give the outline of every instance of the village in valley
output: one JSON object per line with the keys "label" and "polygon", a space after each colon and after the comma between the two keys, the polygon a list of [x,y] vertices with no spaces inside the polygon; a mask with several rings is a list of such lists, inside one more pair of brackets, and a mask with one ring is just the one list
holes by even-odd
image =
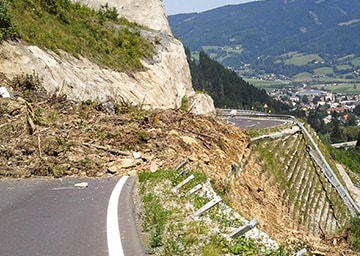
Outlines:
{"label": "village in valley", "polygon": [[360,108],[360,94],[351,94],[330,92],[325,90],[313,89],[308,88],[304,87],[305,88],[293,89],[290,90],[286,88],[282,89],[275,89],[269,93],[271,97],[288,105],[289,105],[292,110],[298,109],[307,112],[313,110],[320,107],[326,108],[329,115],[331,121],[331,113],[336,112],[340,114],[343,113],[345,114],[354,112],[356,108]]}
{"label": "village in valley", "polygon": [[330,123],[334,112],[338,114],[338,119],[344,124],[348,124],[349,120],[349,114],[354,114],[358,117],[354,120],[359,127],[360,125],[360,93],[354,93],[350,94],[344,93],[337,93],[325,90],[309,88],[306,85],[301,88],[294,88],[274,89],[269,93],[271,97],[290,106],[290,109],[304,111],[306,116],[311,110],[321,109],[326,110],[328,115],[323,119],[325,124]]}

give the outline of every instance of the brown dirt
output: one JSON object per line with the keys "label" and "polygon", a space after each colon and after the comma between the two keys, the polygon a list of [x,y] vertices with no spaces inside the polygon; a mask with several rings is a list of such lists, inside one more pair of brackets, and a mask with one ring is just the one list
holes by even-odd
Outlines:
{"label": "brown dirt", "polygon": [[[358,255],[351,251],[343,239],[336,240],[338,245],[333,246],[333,239],[329,237],[321,239],[308,236],[305,230],[297,227],[287,204],[281,197],[281,193],[270,177],[265,176],[260,160],[249,148],[249,137],[246,132],[212,117],[196,116],[181,111],[167,110],[144,111],[126,104],[115,105],[116,114],[109,112],[109,108],[93,102],[77,103],[66,100],[65,96],[48,96],[44,93],[19,89],[14,83],[13,99],[0,98],[0,177],[24,178],[38,176],[48,176],[52,177],[75,176],[104,177],[111,175],[135,175],[140,172],[174,168],[187,158],[191,168],[205,172],[211,179],[215,188],[226,193],[230,200],[232,206],[248,219],[257,218],[261,224],[261,228],[281,244],[291,243],[304,244],[313,252],[326,253],[321,255]],[[245,155],[249,159],[247,167],[239,173],[238,165]],[[134,158],[133,152],[141,153],[139,158]]]}

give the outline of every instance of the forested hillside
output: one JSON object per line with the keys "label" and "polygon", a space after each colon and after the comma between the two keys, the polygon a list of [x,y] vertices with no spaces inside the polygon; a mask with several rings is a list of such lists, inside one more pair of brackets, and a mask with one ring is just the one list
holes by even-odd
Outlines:
{"label": "forested hillside", "polygon": [[[360,68],[356,61],[360,54],[360,36],[358,32],[360,28],[360,0],[325,0],[321,1],[309,0],[295,0],[291,1],[277,0],[265,0],[236,5],[227,6],[200,13],[196,13],[173,15],[169,17],[170,24],[174,32],[192,52],[203,50],[213,58],[225,66],[231,67],[235,70],[242,68],[247,64],[258,74],[262,72],[284,74],[290,77],[302,72],[313,72],[314,69],[322,67],[334,67],[334,75],[340,75],[339,68],[343,75]],[[291,61],[295,51],[304,55],[317,54],[303,63],[298,63]],[[346,56],[349,67],[344,69],[333,66],[337,64],[346,64],[338,58]]]}
{"label": "forested hillside", "polygon": [[213,60],[204,52],[200,52],[198,61],[192,58],[189,49],[186,50],[190,67],[192,77],[193,87],[197,90],[207,92],[214,100],[215,106],[221,108],[235,108],[259,110],[264,110],[264,104],[268,105],[268,110],[279,112],[288,111],[288,106],[274,100],[267,94],[265,90],[261,90],[248,83],[238,76],[234,71],[227,69],[217,62]]}

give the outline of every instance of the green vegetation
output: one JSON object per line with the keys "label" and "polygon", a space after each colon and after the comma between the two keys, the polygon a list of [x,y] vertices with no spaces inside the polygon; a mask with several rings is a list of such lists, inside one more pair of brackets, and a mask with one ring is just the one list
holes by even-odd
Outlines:
{"label": "green vegetation", "polygon": [[239,55],[241,54],[243,50],[241,45],[234,45],[232,46],[226,46],[222,47],[216,46],[204,46],[202,47],[203,51],[207,53],[212,59],[216,59],[218,62],[223,63],[227,58],[231,58],[235,55]]}
{"label": "green vegetation", "polygon": [[227,69],[220,64],[213,60],[206,54],[204,52],[200,52],[198,62],[193,60],[188,49],[186,51],[191,71],[193,86],[196,90],[205,91],[214,99],[215,106],[221,108],[237,108],[259,110],[263,110],[264,103],[267,103],[270,109],[275,112],[288,111],[288,106],[272,99],[266,92],[265,90],[261,90],[248,83],[238,76],[234,71]]}
{"label": "green vegetation", "polygon": [[[132,71],[144,69],[141,63],[141,58],[149,58],[154,54],[154,49],[149,41],[141,36],[141,32],[144,28],[134,23],[131,23],[123,18],[119,18],[115,8],[111,8],[107,5],[102,6],[100,10],[96,11],[78,3],[73,3],[69,0],[13,0],[0,3],[0,39],[4,40],[16,36],[30,43],[45,49],[49,49],[59,54],[63,51],[68,52],[76,57],[86,57],[98,64],[103,66],[112,68],[118,71]],[[16,33],[13,31],[16,27]]]}
{"label": "green vegetation", "polygon": [[206,213],[204,213],[211,221],[200,218],[190,218],[188,217],[210,200],[206,195],[211,192],[196,193],[188,196],[187,192],[197,184],[202,184],[207,187],[207,177],[201,172],[195,171],[191,171],[195,178],[178,190],[178,194],[173,192],[174,187],[186,178],[181,170],[177,171],[172,170],[164,171],[159,171],[153,173],[149,172],[144,172],[139,175],[140,189],[140,196],[143,203],[142,225],[144,241],[149,248],[150,252],[159,255],[191,255],[194,251],[204,256],[219,255],[249,255],[280,256],[291,255],[295,252],[288,246],[282,247],[276,250],[268,248],[257,241],[243,237],[232,239],[226,238],[226,234],[229,227],[235,228],[245,223],[233,212],[229,212],[226,208],[227,206],[222,203],[215,206]]}
{"label": "green vegetation", "polygon": [[15,88],[27,91],[44,91],[43,85],[42,84],[43,82],[41,78],[34,72],[31,74],[22,74],[14,77],[14,78],[12,82],[12,86]]}
{"label": "green vegetation", "polygon": [[188,105],[190,104],[188,96],[187,98],[185,95],[182,99],[181,103],[180,110],[184,111],[188,111],[190,106]]}
{"label": "green vegetation", "polygon": [[332,85],[328,85],[323,88],[329,91],[336,93],[344,93],[349,94],[356,93],[360,93],[360,85],[352,84],[344,83],[346,84]]}
{"label": "green vegetation", "polygon": [[328,145],[328,149],[330,153],[334,160],[346,166],[352,171],[360,175],[360,160],[359,162],[360,156],[360,148],[350,148],[346,150],[344,149],[336,149]]}
{"label": "green vegetation", "polygon": [[283,130],[289,128],[293,127],[292,126],[291,124],[283,124],[278,126],[266,128],[250,128],[249,127],[248,132],[251,138],[255,138],[263,135],[270,134],[282,131]]}
{"label": "green vegetation", "polygon": [[352,218],[351,222],[350,231],[350,240],[354,248],[358,251],[360,251],[360,216],[358,216],[353,218]]}
{"label": "green vegetation", "polygon": [[359,68],[360,64],[360,58],[358,58],[354,57],[351,61],[351,64],[355,66],[358,66]]}
{"label": "green vegetation", "polygon": [[317,54],[305,54],[297,53],[286,59],[285,62],[286,65],[294,65],[298,66],[307,65],[312,62],[318,62],[325,61]]}
{"label": "green vegetation", "polygon": [[153,193],[148,193],[143,197],[144,203],[144,222],[143,220],[145,230],[150,231],[151,233],[150,247],[157,247],[162,245],[162,238],[165,227],[166,221],[167,223],[168,212],[165,210],[160,201]]}
{"label": "green vegetation", "polygon": [[283,88],[288,86],[290,82],[291,81],[275,80],[264,80],[248,78],[244,78],[249,84],[253,84],[255,87],[259,88],[270,89],[268,90],[275,88]]}
{"label": "green vegetation", "polygon": [[[323,119],[328,115],[325,108],[319,107],[309,112],[306,122],[310,125],[319,136],[321,140],[327,147],[324,146],[323,150],[330,153],[331,157],[336,161],[341,163],[349,168],[353,172],[360,174],[360,151],[359,147],[355,147],[347,149],[338,149],[334,148],[329,144],[351,141],[360,141],[360,127],[356,125],[356,119],[360,111],[360,105],[354,109],[354,113],[349,113],[337,114],[335,111],[332,115],[331,122],[326,125]],[[343,117],[346,114],[347,118]]]}
{"label": "green vegetation", "polygon": [[310,80],[312,75],[311,74],[311,73],[306,72],[302,72],[300,73],[299,73],[294,76],[294,80],[297,81],[307,81],[305,80],[309,81]]}
{"label": "green vegetation", "polygon": [[8,12],[8,2],[6,1],[1,1],[0,4],[0,41],[8,39],[12,39],[18,36],[18,35],[15,28],[12,23]]}

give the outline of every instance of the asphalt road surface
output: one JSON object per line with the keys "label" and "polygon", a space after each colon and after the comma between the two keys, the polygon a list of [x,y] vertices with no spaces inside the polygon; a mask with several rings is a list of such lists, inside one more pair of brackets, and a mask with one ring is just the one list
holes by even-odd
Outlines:
{"label": "asphalt road surface", "polygon": [[283,124],[286,121],[276,119],[258,118],[254,118],[243,116],[236,116],[229,119],[230,122],[234,123],[234,125],[243,129],[256,128],[266,128],[275,126]]}
{"label": "asphalt road surface", "polygon": [[[0,180],[0,256],[31,256],[36,255],[47,256],[59,256],[92,255],[96,256],[111,255],[145,255],[143,248],[139,241],[134,219],[134,209],[131,195],[134,179],[128,178],[122,185],[120,201],[115,192],[120,177],[96,179],[87,178],[81,179],[68,178],[64,179],[28,179],[18,180],[4,179]],[[108,226],[112,226],[113,231],[117,231],[121,237],[122,242],[116,241]],[[113,213],[109,214],[111,197],[113,197]],[[109,222],[109,216],[115,214],[115,218]],[[123,252],[117,251],[122,244]],[[87,184],[86,188],[77,186]],[[109,243],[112,239],[113,245]]]}

